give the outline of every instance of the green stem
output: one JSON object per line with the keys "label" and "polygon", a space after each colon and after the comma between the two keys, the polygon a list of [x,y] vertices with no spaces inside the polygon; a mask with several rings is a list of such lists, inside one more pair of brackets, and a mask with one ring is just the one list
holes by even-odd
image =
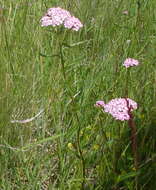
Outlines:
{"label": "green stem", "polygon": [[60,57],[61,61],[62,71],[64,79],[65,81],[66,79],[65,66],[65,61],[63,57],[63,47],[62,42],[60,45],[59,43],[60,53]]}
{"label": "green stem", "polygon": [[126,78],[125,91],[125,97],[128,97],[128,94],[129,90],[128,92],[129,87],[130,75],[130,70],[128,69],[126,73]]}
{"label": "green stem", "polygon": [[[78,124],[79,128],[78,126],[77,137],[77,148],[79,157],[81,161],[82,179],[83,178],[81,185],[81,189],[83,190],[84,189],[85,181],[85,162],[82,151],[80,144],[80,132],[81,128],[80,127],[80,122],[77,114],[76,112],[76,116]],[[68,89],[66,82],[67,76],[66,78],[65,65],[65,61],[63,55],[63,41],[59,44],[60,50],[60,55],[62,70],[64,80],[67,90],[67,92],[72,101],[73,106],[75,107],[75,104],[74,99],[72,95]]]}
{"label": "green stem", "polygon": [[79,155],[81,161],[82,175],[83,177],[81,185],[81,189],[83,190],[84,189],[85,181],[85,162],[82,151],[80,144],[80,129],[81,129],[79,125],[77,133],[77,147]]}

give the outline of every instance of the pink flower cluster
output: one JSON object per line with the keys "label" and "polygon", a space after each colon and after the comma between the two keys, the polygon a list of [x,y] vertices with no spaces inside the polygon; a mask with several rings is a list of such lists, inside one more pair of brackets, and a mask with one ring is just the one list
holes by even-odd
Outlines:
{"label": "pink flower cluster", "polygon": [[130,119],[130,115],[129,113],[134,110],[137,109],[137,103],[134,101],[128,98],[116,98],[114,99],[113,99],[106,104],[105,105],[104,101],[97,101],[95,105],[95,106],[100,107],[102,108],[104,112],[106,112],[110,114],[117,120],[122,120],[120,121],[128,120]]}
{"label": "pink flower cluster", "polygon": [[63,24],[65,28],[71,29],[75,31],[78,31],[82,26],[83,28],[83,25],[78,18],[77,18],[73,16],[71,16],[70,12],[59,7],[56,7],[48,9],[47,13],[42,17],[41,22],[41,26],[54,26],[52,27],[58,26]]}
{"label": "pink flower cluster", "polygon": [[127,58],[124,62],[123,64],[126,68],[139,65],[139,61],[135,59],[129,58]]}

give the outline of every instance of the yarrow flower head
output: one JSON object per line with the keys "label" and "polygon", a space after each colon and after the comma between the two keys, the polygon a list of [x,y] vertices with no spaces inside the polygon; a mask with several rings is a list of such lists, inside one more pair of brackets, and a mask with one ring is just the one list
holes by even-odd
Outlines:
{"label": "yarrow flower head", "polygon": [[126,68],[139,65],[139,61],[135,59],[129,58],[127,58],[124,62],[123,64]]}
{"label": "yarrow flower head", "polygon": [[83,25],[78,18],[75,17],[70,14],[70,12],[59,7],[56,7],[48,9],[47,13],[41,18],[41,26],[54,26],[52,27],[58,26],[64,24],[64,27],[70,29],[77,31],[82,27],[83,27]]}
{"label": "yarrow flower head", "polygon": [[128,98],[116,98],[114,99],[113,99],[106,104],[103,104],[102,101],[97,101],[96,104],[98,107],[102,107],[103,111],[108,113],[112,115],[116,120],[122,120],[120,121],[129,120],[130,118],[130,114],[133,110],[137,109],[137,103],[134,101]]}
{"label": "yarrow flower head", "polygon": [[69,17],[71,17],[70,13],[67,11],[59,7],[54,8],[56,7],[48,9],[47,14],[46,12],[45,16],[42,17],[41,22],[41,26],[50,26],[48,25],[54,26],[58,26],[62,24],[63,24],[64,20]]}

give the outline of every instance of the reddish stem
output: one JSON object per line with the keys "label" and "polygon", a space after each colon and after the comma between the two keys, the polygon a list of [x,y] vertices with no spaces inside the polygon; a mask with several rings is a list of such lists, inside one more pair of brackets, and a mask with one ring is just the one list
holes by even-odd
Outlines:
{"label": "reddish stem", "polygon": [[128,114],[130,118],[128,121],[128,124],[131,130],[131,138],[130,136],[131,142],[132,150],[134,158],[134,166],[137,171],[138,167],[138,155],[137,140],[137,132],[133,116],[131,110],[132,110],[132,106],[129,106],[129,103],[126,97],[125,99],[127,103],[128,110]]}

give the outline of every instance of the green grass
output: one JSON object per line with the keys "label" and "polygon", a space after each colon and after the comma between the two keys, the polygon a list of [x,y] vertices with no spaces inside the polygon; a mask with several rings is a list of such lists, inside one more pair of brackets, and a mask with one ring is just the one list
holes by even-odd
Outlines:
{"label": "green grass", "polygon": [[[154,190],[156,186],[156,103],[156,65],[155,61],[156,31],[156,5],[155,0],[138,0],[139,4],[134,0],[87,0],[78,1],[65,0],[61,1],[39,0],[17,0],[12,1],[0,0],[0,81],[0,168],[0,190],[51,190],[55,189],[66,190],[77,190],[81,189],[88,190]],[[138,102],[139,107],[134,113],[137,130],[139,157],[139,170],[135,171],[133,163],[133,156],[130,144],[130,131],[127,122],[116,121],[109,115],[103,113],[93,106],[98,99],[107,102],[113,98],[125,96],[127,71],[121,64],[128,56],[139,60],[141,64],[137,67],[130,68],[128,97]],[[40,26],[40,19],[49,7],[59,6],[70,11],[81,20],[84,26],[81,30],[77,32],[60,29],[46,28]],[[44,112],[38,117],[32,121],[24,124],[18,123],[11,123],[11,120],[21,120],[33,117],[43,108]],[[64,38],[64,45],[62,49],[63,63],[60,57],[59,44]],[[123,14],[123,10],[129,10],[128,16]],[[137,178],[138,188],[135,184]]]}

